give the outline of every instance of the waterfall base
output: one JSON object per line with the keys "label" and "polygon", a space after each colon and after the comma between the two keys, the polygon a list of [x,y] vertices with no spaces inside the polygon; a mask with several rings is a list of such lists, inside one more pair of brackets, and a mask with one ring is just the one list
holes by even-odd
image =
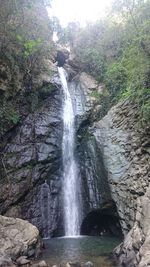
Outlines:
{"label": "waterfall base", "polygon": [[[73,266],[79,266],[85,266],[82,264],[91,261],[95,267],[103,266],[104,267],[115,267],[117,266],[113,261],[111,257],[111,253],[116,246],[121,242],[121,239],[114,237],[93,237],[79,236],[81,237],[61,238],[56,238],[44,241],[45,245],[45,249],[43,253],[43,260],[44,260],[51,266],[55,265],[60,266],[66,266],[67,262],[73,262],[74,264]],[[75,265],[76,262],[77,265]]]}

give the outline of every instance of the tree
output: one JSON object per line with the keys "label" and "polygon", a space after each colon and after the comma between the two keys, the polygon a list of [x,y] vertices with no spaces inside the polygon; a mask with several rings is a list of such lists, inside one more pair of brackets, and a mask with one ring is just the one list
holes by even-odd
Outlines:
{"label": "tree", "polygon": [[[148,56],[150,56],[150,52],[146,43],[144,39],[141,38],[141,30],[143,22],[147,21],[150,19],[146,16],[145,16],[148,10],[148,13],[150,13],[150,5],[149,1],[145,2],[144,0],[123,0],[117,1],[115,0],[113,3],[112,7],[112,11],[122,16],[126,21],[129,26],[130,22],[133,25],[136,37],[141,39],[139,43],[139,44]],[[140,11],[144,11],[144,14],[143,19],[141,15],[143,12]],[[145,9],[146,6],[147,11],[143,9]]]}

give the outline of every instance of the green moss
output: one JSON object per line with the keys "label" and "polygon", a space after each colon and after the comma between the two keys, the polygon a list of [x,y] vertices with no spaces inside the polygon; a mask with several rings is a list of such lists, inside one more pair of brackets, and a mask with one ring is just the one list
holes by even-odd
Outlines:
{"label": "green moss", "polygon": [[4,100],[3,103],[1,100],[0,107],[0,122],[1,120],[0,127],[0,135],[4,134],[8,129],[16,125],[20,122],[21,118],[21,117],[18,110],[17,109],[15,103],[12,103],[14,102]]}
{"label": "green moss", "polygon": [[13,111],[11,115],[9,113],[9,117],[8,117],[11,122],[15,125],[16,124],[20,121],[20,116],[18,112],[14,111]]}
{"label": "green moss", "polygon": [[97,100],[100,96],[100,92],[99,94],[98,90],[93,90],[90,94],[91,97],[95,97]]}
{"label": "green moss", "polygon": [[39,98],[43,99],[44,98],[50,95],[51,93],[54,89],[54,87],[50,84],[48,84],[44,86],[39,90]]}

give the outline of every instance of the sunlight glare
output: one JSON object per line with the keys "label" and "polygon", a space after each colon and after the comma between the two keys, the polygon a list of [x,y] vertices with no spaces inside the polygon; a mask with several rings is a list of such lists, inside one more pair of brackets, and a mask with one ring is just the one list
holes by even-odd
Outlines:
{"label": "sunlight glare", "polygon": [[98,19],[103,16],[107,12],[107,8],[113,0],[53,0],[52,3],[52,7],[49,11],[49,15],[58,17],[62,26],[66,26],[69,22],[74,21],[79,21],[81,25],[83,25],[87,22],[90,21],[94,21]]}

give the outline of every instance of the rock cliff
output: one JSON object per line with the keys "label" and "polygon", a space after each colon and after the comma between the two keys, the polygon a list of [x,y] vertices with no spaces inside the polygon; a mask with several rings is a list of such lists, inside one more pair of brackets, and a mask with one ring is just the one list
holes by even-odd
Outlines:
{"label": "rock cliff", "polygon": [[26,218],[34,224],[40,229],[43,228],[44,222],[42,222],[42,207],[41,203],[42,199],[42,191],[41,187],[45,180],[49,181],[51,194],[50,205],[51,221],[49,228],[53,231],[56,226],[56,222],[59,216],[58,205],[58,198],[56,201],[56,196],[60,189],[61,177],[60,171],[61,165],[61,147],[62,129],[61,108],[62,94],[58,77],[54,76],[50,82],[52,88],[44,101],[42,106],[37,109],[37,111],[27,116],[20,125],[19,125],[11,132],[11,136],[2,150],[2,158],[1,167],[2,171],[1,182],[2,185],[1,190],[1,213],[17,217]]}
{"label": "rock cliff", "polygon": [[149,238],[149,227],[150,223],[149,208],[150,203],[149,198],[149,168],[150,164],[149,155],[150,151],[149,146],[149,142],[148,127],[141,127],[136,105],[131,107],[131,102],[126,101],[112,108],[102,120],[94,124],[93,129],[94,135],[103,155],[104,165],[106,169],[111,192],[112,197],[116,203],[123,232],[124,232],[125,240],[116,251],[117,254],[123,266],[149,266],[149,249],[150,245]]}
{"label": "rock cliff", "polygon": [[[27,219],[32,223],[37,226],[43,236],[55,236],[63,234],[62,194],[62,146],[63,126],[62,117],[63,95],[60,82],[57,71],[53,65],[53,75],[49,78],[45,78],[47,82],[42,85],[39,91],[39,100],[41,100],[34,111],[28,115],[12,130],[10,135],[6,135],[4,144],[1,153],[2,157],[1,166],[1,184],[3,185],[0,189],[0,209],[1,213],[9,216]],[[73,76],[71,80],[68,76],[68,83],[73,103],[76,121],[76,131],[77,135],[76,146],[76,155],[81,177],[82,205],[83,207],[80,219],[81,223],[86,216],[93,210],[101,208],[105,202],[110,201],[111,197],[106,174],[100,151],[93,138],[89,133],[87,124],[91,124],[97,101],[96,97],[92,95],[92,91],[97,91],[99,85],[93,78],[85,73],[81,73]],[[101,157],[101,163],[98,162]]]}
{"label": "rock cliff", "polygon": [[[103,85],[99,85],[91,76],[73,69],[66,63],[65,68],[68,74],[68,84],[74,108],[76,124],[76,155],[81,177],[82,204],[81,225],[81,233],[91,233],[96,226],[98,230],[97,234],[101,232],[100,223],[104,214],[112,217],[113,225],[108,225],[108,229],[114,233],[119,230],[118,221],[118,216],[125,239],[115,252],[122,265],[130,267],[135,266],[143,267],[150,265],[148,252],[150,247],[149,236],[149,227],[150,217],[148,212],[150,203],[149,174],[149,153],[148,126],[142,128],[136,106],[127,101],[119,104],[112,108],[105,117],[99,120],[102,109],[99,97],[105,89]],[[0,184],[0,211],[3,215],[27,219],[32,223],[37,226],[43,237],[63,235],[62,192],[62,145],[63,125],[62,118],[63,94],[56,67],[51,61],[46,60],[47,71],[40,72],[40,76],[32,74],[32,83],[26,78],[27,83],[21,83],[22,89],[17,91],[16,97],[14,102],[21,119],[15,123],[8,123],[2,132],[1,159],[0,167],[1,171]],[[8,73],[7,79],[3,79],[2,83],[3,91],[6,91],[11,78],[6,66],[2,63],[4,73]],[[90,226],[92,215],[96,223]],[[13,114],[12,120],[16,119],[16,114]],[[86,224],[89,228],[85,229]]]}

